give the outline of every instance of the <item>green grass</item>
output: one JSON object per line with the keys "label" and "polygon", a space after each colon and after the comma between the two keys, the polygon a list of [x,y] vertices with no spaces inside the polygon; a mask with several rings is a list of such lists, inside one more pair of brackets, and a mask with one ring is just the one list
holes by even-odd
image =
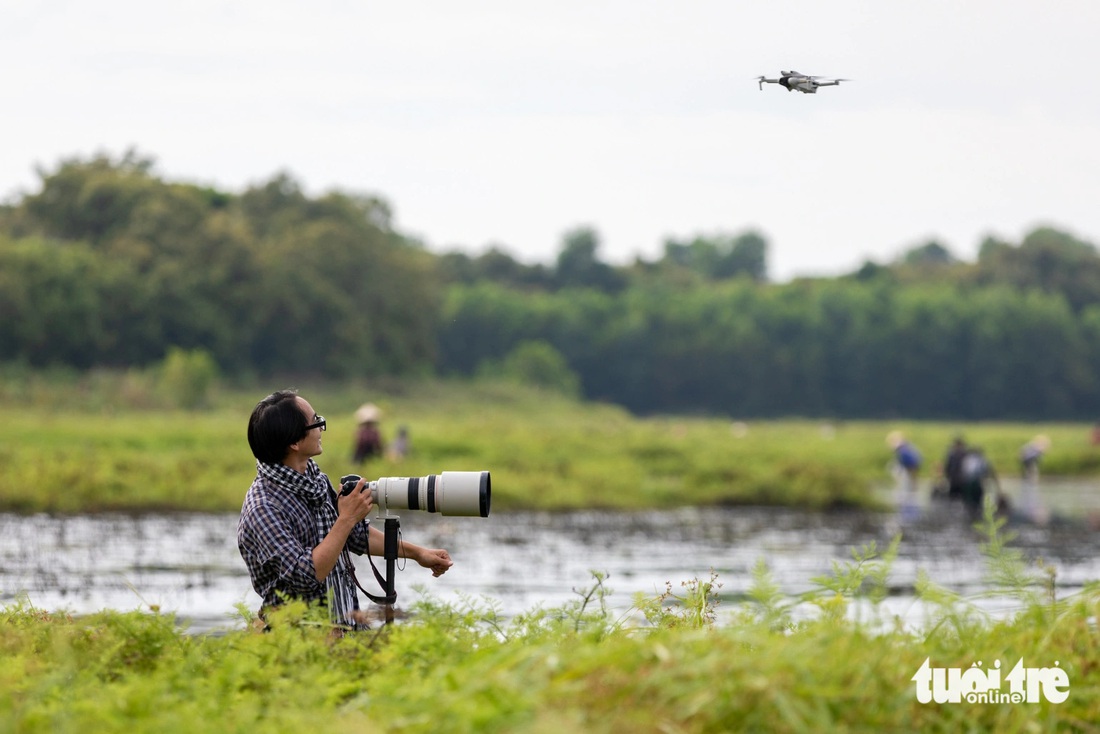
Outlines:
{"label": "green grass", "polygon": [[[277,612],[267,633],[250,628],[194,637],[179,631],[171,615],[107,612],[74,619],[16,604],[0,612],[0,720],[7,730],[26,732],[284,732],[368,730],[394,732],[671,732],[1094,731],[1100,718],[1100,588],[1092,584],[1073,598],[1058,600],[1042,588],[1041,571],[1028,568],[998,540],[997,524],[988,519],[987,570],[999,594],[1019,601],[1021,612],[1001,621],[986,620],[970,599],[949,598],[927,583],[918,591],[933,610],[926,627],[915,631],[894,625],[878,604],[888,580],[894,546],[880,554],[868,547],[796,600],[777,595],[761,562],[748,601],[735,608],[731,625],[713,624],[719,579],[687,581],[683,595],[637,600],[646,622],[639,625],[608,616],[602,575],[572,603],[503,620],[488,601],[445,604],[429,597],[417,604],[410,619],[369,632],[334,639],[321,611],[291,604]],[[991,670],[999,660],[1005,675],[1021,658],[1027,667],[1061,667],[1069,679],[1069,697],[1064,703],[919,704],[912,678],[927,658],[932,667],[967,669],[974,663]],[[818,613],[795,623],[789,613],[794,605],[809,603]],[[856,600],[870,601],[873,613],[859,620],[848,612]]]}
{"label": "green grass", "polygon": [[[793,505],[814,508],[876,505],[876,488],[888,483],[886,433],[903,429],[925,452],[927,479],[952,436],[960,432],[983,447],[1003,474],[1015,473],[1017,449],[1039,431],[1052,437],[1053,447],[1044,464],[1045,474],[1093,474],[1100,471],[1100,450],[1088,444],[1088,426],[1077,424],[972,424],[782,420],[735,424],[723,419],[688,417],[637,418],[614,406],[577,402],[551,393],[489,382],[392,382],[377,386],[301,386],[301,392],[329,422],[319,463],[332,478],[355,469],[349,461],[356,406],[369,399],[385,410],[383,429],[388,439],[400,424],[409,426],[414,453],[403,463],[376,460],[360,472],[372,477],[393,475],[416,476],[448,470],[490,470],[493,476],[493,509],[644,508],[721,504]],[[284,383],[220,394],[207,411],[191,412],[163,407],[145,393],[132,394],[130,379],[114,384],[101,376],[47,390],[33,382],[0,395],[0,510],[57,512],[175,510],[236,511],[255,472],[245,435],[248,416],[257,399]]]}
{"label": "green grass", "polygon": [[[812,591],[790,599],[779,592],[763,560],[756,566],[751,590],[715,625],[721,579],[690,580],[655,599],[637,598],[636,613],[615,618],[607,611],[602,575],[570,605],[502,618],[491,599],[446,603],[428,597],[413,606],[411,618],[369,633],[336,638],[319,610],[288,604],[263,634],[249,626],[209,635],[188,635],[170,614],[106,612],[74,618],[18,603],[0,610],[0,732],[279,732],[373,730],[392,732],[545,732],[1096,731],[1100,713],[1100,586],[1092,582],[1077,596],[1059,599],[1045,569],[1028,566],[989,518],[986,551],[989,593],[1008,598],[1018,612],[1004,620],[987,618],[976,598],[959,598],[920,573],[915,590],[930,612],[919,630],[903,626],[882,607],[895,547],[859,549],[828,576],[810,580]],[[403,464],[376,463],[367,474],[418,474],[451,469],[490,469],[494,477],[494,508],[633,507],[738,502],[823,506],[872,503],[889,459],[885,433],[900,427],[922,447],[930,464],[957,431],[982,444],[1005,474],[1012,470],[1018,446],[1039,431],[1054,439],[1044,469],[1049,473],[1095,473],[1097,452],[1087,444],[1088,426],[1065,425],[772,421],[733,427],[729,421],[699,418],[635,418],[611,406],[581,404],[548,394],[499,385],[425,382],[352,387],[320,386],[302,391],[331,423],[321,464],[333,476],[348,469],[353,409],[369,398],[386,410],[385,428],[409,425],[416,454]],[[188,509],[236,511],[254,472],[244,433],[250,408],[269,388],[221,393],[206,412],[172,411],[144,392],[76,381],[59,389],[7,384],[0,391],[0,508],[27,511]],[[967,669],[976,662],[1063,668],[1070,679],[1070,697],[1062,704],[919,704],[911,678],[927,658],[934,667]]]}

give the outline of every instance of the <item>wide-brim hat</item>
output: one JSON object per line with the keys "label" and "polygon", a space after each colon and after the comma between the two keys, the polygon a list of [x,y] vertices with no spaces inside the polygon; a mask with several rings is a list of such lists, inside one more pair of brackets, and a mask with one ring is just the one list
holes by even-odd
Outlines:
{"label": "wide-brim hat", "polygon": [[382,412],[377,406],[372,403],[366,403],[359,407],[355,414],[355,418],[358,423],[362,423],[375,422],[379,421],[382,416]]}

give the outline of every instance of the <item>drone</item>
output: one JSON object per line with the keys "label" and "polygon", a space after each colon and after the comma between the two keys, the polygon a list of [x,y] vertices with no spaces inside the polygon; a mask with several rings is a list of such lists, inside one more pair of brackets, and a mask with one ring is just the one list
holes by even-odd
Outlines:
{"label": "drone", "polygon": [[839,85],[843,81],[851,81],[847,79],[805,75],[795,71],[781,71],[779,79],[769,79],[764,76],[758,77],[759,89],[763,89],[763,83],[774,83],[782,85],[789,91],[796,90],[808,94],[814,94],[819,87]]}

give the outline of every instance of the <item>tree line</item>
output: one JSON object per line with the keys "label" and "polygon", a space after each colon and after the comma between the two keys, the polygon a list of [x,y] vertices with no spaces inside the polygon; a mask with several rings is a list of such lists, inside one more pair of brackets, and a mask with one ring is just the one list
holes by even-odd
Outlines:
{"label": "tree line", "polygon": [[66,160],[40,173],[41,187],[0,208],[0,359],[34,366],[131,367],[154,364],[174,350],[201,350],[227,375],[258,376],[288,373],[336,377],[411,374],[471,375],[494,372],[626,406],[636,412],[692,412],[750,417],[790,416],[992,419],[1096,419],[1100,411],[1100,256],[1093,245],[1051,227],[1035,229],[1019,243],[988,239],[974,262],[960,261],[940,242],[923,243],[889,264],[869,262],[846,276],[769,283],[766,239],[754,231],[667,239],[660,257],[615,267],[601,260],[599,233],[587,226],[567,232],[553,264],[523,264],[499,247],[477,256],[455,252],[438,255],[395,228],[385,200],[335,190],[312,198],[285,172],[236,194],[160,178],[151,159],[131,153]]}
{"label": "tree line", "polygon": [[222,370],[232,373],[374,374],[431,368],[440,300],[440,289],[425,286],[436,279],[433,256],[392,230],[390,209],[381,200],[335,192],[311,199],[292,178],[282,173],[235,196],[197,185],[165,182],[153,174],[151,161],[131,152],[119,159],[68,160],[42,175],[42,189],[0,210],[0,348],[5,357],[34,365],[63,364],[76,367],[145,365],[161,359],[170,348],[207,350]]}

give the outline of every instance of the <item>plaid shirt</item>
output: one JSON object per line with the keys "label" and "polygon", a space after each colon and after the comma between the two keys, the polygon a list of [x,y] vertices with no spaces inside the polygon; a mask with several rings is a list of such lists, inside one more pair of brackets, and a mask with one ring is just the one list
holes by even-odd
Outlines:
{"label": "plaid shirt", "polygon": [[363,554],[368,552],[368,520],[357,524],[347,541],[336,566],[325,581],[317,581],[312,554],[336,521],[336,495],[327,477],[311,459],[304,475],[284,466],[258,463],[257,475],[244,500],[237,535],[239,549],[249,571],[254,589],[262,598],[264,608],[277,606],[289,597],[308,601],[332,602],[333,622],[355,626],[348,614],[359,607],[348,551]]}

